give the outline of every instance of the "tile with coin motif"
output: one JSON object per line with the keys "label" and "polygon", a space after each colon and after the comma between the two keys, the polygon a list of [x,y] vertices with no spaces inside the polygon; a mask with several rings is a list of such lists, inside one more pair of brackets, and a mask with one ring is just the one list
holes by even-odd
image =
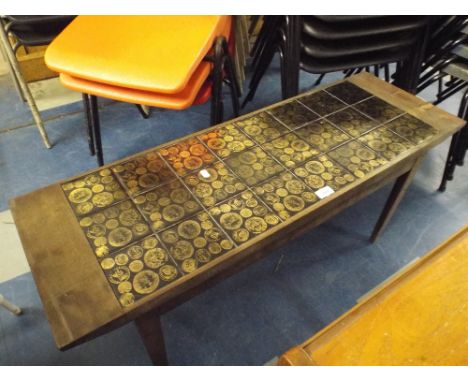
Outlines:
{"label": "tile with coin motif", "polygon": [[292,101],[276,107],[272,109],[268,109],[268,113],[269,113],[275,117],[291,129],[294,129],[307,123],[315,120],[321,117],[300,103],[296,101]]}
{"label": "tile with coin motif", "polygon": [[255,145],[254,141],[249,137],[243,133],[241,131],[238,127],[233,124],[228,124],[221,127],[217,128],[199,136],[199,139],[205,143],[219,158],[226,158],[232,154],[240,152],[252,147]]}
{"label": "tile with coin motif", "polygon": [[248,185],[251,186],[258,183],[279,172],[285,169],[280,164],[267,154],[264,150],[257,146],[249,150],[240,153],[234,156],[229,157],[225,161],[232,171]]}
{"label": "tile with coin motif", "polygon": [[90,244],[97,257],[103,257],[121,248],[138,239],[151,233],[150,228],[141,214],[130,200],[120,202],[97,213],[80,218],[79,223]]}
{"label": "tile with coin motif", "polygon": [[188,190],[179,180],[176,180],[139,195],[133,199],[138,208],[150,223],[152,230],[156,232],[185,218],[194,214],[202,209],[202,207]]}
{"label": "tile with coin motif", "polygon": [[170,256],[176,261],[182,271],[188,274],[203,266],[233,248],[234,244],[214,222],[207,212],[201,212],[165,230],[160,233],[161,240],[165,244],[169,251]]}
{"label": "tile with coin motif", "polygon": [[368,92],[356,85],[347,81],[326,88],[326,91],[330,93],[348,104],[353,104],[363,100],[372,96],[372,94]]}
{"label": "tile with coin motif", "polygon": [[209,212],[226,232],[231,236],[235,243],[241,244],[268,230],[272,227],[280,223],[280,218],[265,205],[250,191],[246,191],[234,197],[211,208]]}
{"label": "tile with coin motif", "polygon": [[262,144],[266,142],[270,141],[290,131],[289,129],[267,113],[266,112],[262,112],[248,118],[240,121],[236,121],[235,124],[241,128],[244,132],[254,139],[257,143]]}
{"label": "tile with coin motif", "polygon": [[317,196],[307,187],[303,181],[298,179],[288,170],[269,179],[265,182],[252,188],[254,193],[262,199],[271,209],[277,213],[282,220],[286,220],[319,200]]}
{"label": "tile with coin motif", "polygon": [[327,186],[332,188],[333,192],[356,180],[356,177],[333,161],[327,155],[323,154],[309,161],[294,169],[293,168],[293,173],[302,180],[315,192]]}
{"label": "tile with coin motif", "polygon": [[183,176],[188,173],[200,169],[204,166],[215,161],[216,157],[196,138],[191,138],[163,148],[159,150],[159,154],[163,157],[176,172],[178,175]]}
{"label": "tile with coin motif", "polygon": [[99,261],[109,283],[121,305],[124,307],[130,306],[140,299],[153,293],[159,290],[173,282],[182,276],[182,273],[161,243],[160,239],[156,235],[152,235],[121,249],[110,256],[102,257]]}
{"label": "tile with coin motif", "polygon": [[356,141],[351,141],[329,152],[328,155],[337,162],[348,170],[354,175],[359,178],[361,178],[382,165],[387,163],[386,159],[378,155],[373,151]]}
{"label": "tile with coin motif", "polygon": [[391,130],[414,144],[418,144],[438,133],[437,129],[436,129],[420,120],[408,114],[407,114],[389,122],[386,126]]}
{"label": "tile with coin motif", "polygon": [[300,163],[320,153],[320,151],[310,145],[294,133],[289,133],[269,142],[265,143],[263,147],[267,153],[271,155],[281,162],[282,164],[288,168],[292,168],[296,166]]}
{"label": "tile with coin motif", "polygon": [[370,117],[379,122],[383,123],[400,115],[404,113],[402,110],[376,97],[373,97],[353,105],[353,107]]}
{"label": "tile with coin motif", "polygon": [[359,138],[359,142],[363,143],[386,159],[390,160],[394,158],[414,146],[412,143],[396,134],[384,125],[384,126],[376,129],[366,134]]}
{"label": "tile with coin motif", "polygon": [[327,117],[327,119],[340,128],[352,136],[357,137],[365,133],[378,125],[378,122],[374,121],[360,113],[352,108],[348,108],[333,114]]}
{"label": "tile with coin motif", "polygon": [[103,169],[99,171],[60,185],[68,200],[71,207],[77,216],[82,216],[102,209],[123,200],[128,199],[128,196],[112,174],[111,170],[107,169]]}
{"label": "tile with coin motif", "polygon": [[324,118],[306,125],[294,131],[296,134],[320,152],[326,152],[339,145],[351,139],[351,137],[333,125],[327,120]]}
{"label": "tile with coin motif", "polygon": [[305,95],[299,98],[298,100],[319,115],[324,116],[330,114],[346,107],[347,105],[335,97],[331,95],[324,91],[319,91],[311,94]]}
{"label": "tile with coin motif", "polygon": [[188,175],[183,178],[184,183],[189,187],[194,194],[204,206],[211,207],[220,202],[234,195],[239,192],[246,190],[247,186],[229,170],[227,166],[222,162],[215,162],[215,163],[197,172]]}
{"label": "tile with coin motif", "polygon": [[134,195],[140,193],[158,186],[176,178],[175,174],[170,169],[167,165],[157,153],[156,151],[153,151],[125,162],[116,165],[112,167],[113,172],[126,187],[130,195]]}

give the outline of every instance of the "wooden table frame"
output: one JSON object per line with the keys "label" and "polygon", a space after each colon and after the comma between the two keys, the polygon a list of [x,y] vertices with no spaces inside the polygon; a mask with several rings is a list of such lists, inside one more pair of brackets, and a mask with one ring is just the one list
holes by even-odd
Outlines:
{"label": "wooden table frame", "polygon": [[[461,128],[465,122],[430,104],[367,73],[362,73],[348,79],[353,83],[425,122],[439,129],[439,134],[431,139],[404,152],[395,160],[390,161],[363,178],[357,180],[326,198],[326,202],[319,202],[290,218],[287,225],[278,225],[237,248],[205,265],[200,272],[196,271],[170,284],[171,288],[164,288],[138,301],[128,309],[121,307],[96,261],[71,209],[61,208],[60,203],[68,203],[58,183],[11,201],[11,209],[40,295],[58,347],[65,350],[117,328],[134,320],[154,365],[167,365],[167,360],[160,318],[165,313],[274,250],[327,220],[392,181],[396,181],[371,237],[372,242],[377,240],[401,201],[426,152]],[[60,248],[68,248],[67,253],[54,258],[54,270],[46,264]],[[92,292],[82,286],[87,282],[93,286]],[[74,264],[74,273],[70,272],[70,261]],[[93,304],[98,304],[101,308],[97,312]],[[248,117],[245,115],[228,123]],[[191,137],[186,136],[173,143]],[[267,236],[276,240],[264,240]],[[93,256],[82,256],[88,252]],[[143,154],[139,153],[125,160]],[[313,91],[322,90],[326,85]],[[52,231],[46,227],[57,228]],[[45,225],[43,216],[47,216]],[[274,234],[281,230],[281,235]]]}

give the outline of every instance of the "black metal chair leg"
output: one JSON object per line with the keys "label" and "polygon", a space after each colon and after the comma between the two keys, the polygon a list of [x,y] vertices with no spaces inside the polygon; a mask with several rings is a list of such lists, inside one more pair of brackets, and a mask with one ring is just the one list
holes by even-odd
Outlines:
{"label": "black metal chair leg", "polygon": [[240,110],[239,99],[239,95],[235,70],[233,63],[228,51],[225,54],[225,61],[226,71],[229,81],[230,90],[233,110],[234,116],[238,118]]}
{"label": "black metal chair leg", "polygon": [[90,104],[89,97],[88,95],[83,93],[82,96],[84,109],[86,118],[87,129],[87,136],[90,153],[91,157],[95,155],[95,148],[93,132],[91,115],[90,112]]}
{"label": "black metal chair leg", "polygon": [[95,149],[97,160],[98,166],[103,166],[104,163],[101,138],[100,125],[98,109],[97,101],[97,97],[93,95],[89,95],[90,103],[90,109],[91,113],[92,125],[94,139]]}
{"label": "black metal chair leg", "polygon": [[319,78],[316,80],[312,87],[315,87],[319,85],[323,79],[326,73],[321,73],[323,74],[320,74]]}
{"label": "black metal chair leg", "polygon": [[221,38],[218,38],[215,43],[214,50],[214,66],[212,72],[212,89],[211,112],[211,125],[215,125],[219,123],[222,119],[222,105],[221,96],[223,77],[222,73],[223,55],[223,43]]}
{"label": "black metal chair leg", "polygon": [[447,181],[452,180],[455,167],[455,164],[453,156],[453,152],[457,144],[459,133],[458,131],[457,133],[453,135],[451,141],[444,170],[444,171],[441,183],[438,190],[441,192],[445,192],[446,186]]}
{"label": "black metal chair leg", "polygon": [[136,104],[136,106],[138,110],[144,119],[148,119],[151,113],[151,108],[148,106],[144,105]]}

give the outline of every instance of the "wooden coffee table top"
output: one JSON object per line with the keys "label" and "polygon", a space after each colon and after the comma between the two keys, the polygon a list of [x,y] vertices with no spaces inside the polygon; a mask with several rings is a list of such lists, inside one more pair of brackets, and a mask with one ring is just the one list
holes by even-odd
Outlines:
{"label": "wooden coffee table top", "polygon": [[65,349],[125,323],[152,309],[163,305],[234,263],[237,258],[260,250],[270,241],[283,237],[294,224],[321,211],[327,203],[347,196],[355,187],[364,187],[375,177],[439,143],[464,125],[464,121],[367,73],[362,73],[342,82],[310,92],[89,172],[11,200],[11,209],[58,348]]}

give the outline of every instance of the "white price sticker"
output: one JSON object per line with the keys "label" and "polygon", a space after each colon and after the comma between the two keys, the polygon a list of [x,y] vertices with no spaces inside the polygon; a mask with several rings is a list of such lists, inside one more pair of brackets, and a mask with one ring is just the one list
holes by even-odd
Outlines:
{"label": "white price sticker", "polygon": [[325,186],[315,192],[316,195],[321,199],[323,199],[329,196],[335,192],[330,186]]}

